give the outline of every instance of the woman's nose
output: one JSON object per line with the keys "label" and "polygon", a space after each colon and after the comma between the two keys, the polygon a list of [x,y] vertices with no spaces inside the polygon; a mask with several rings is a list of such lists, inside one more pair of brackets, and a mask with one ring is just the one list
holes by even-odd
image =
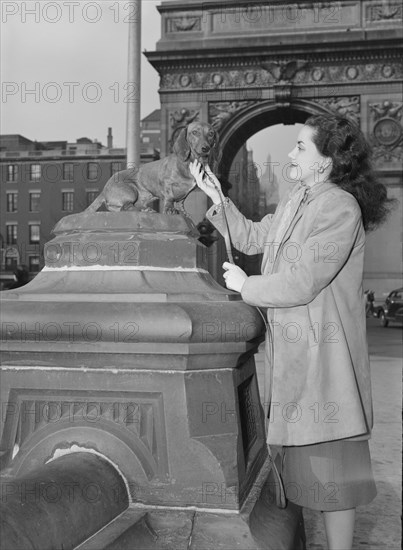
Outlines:
{"label": "woman's nose", "polygon": [[291,159],[292,159],[294,158],[293,153],[295,149],[294,149],[288,153],[288,157]]}

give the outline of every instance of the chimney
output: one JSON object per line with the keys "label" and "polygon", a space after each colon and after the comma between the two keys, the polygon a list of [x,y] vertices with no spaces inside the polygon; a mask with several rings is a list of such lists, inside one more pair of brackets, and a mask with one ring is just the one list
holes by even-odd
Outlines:
{"label": "chimney", "polygon": [[109,149],[113,148],[113,143],[112,128],[110,127],[108,127],[107,144],[107,148]]}

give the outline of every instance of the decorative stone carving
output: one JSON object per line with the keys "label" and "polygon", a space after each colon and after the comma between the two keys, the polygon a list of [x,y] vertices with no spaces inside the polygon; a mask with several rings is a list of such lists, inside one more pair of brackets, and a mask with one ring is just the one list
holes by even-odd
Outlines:
{"label": "decorative stone carving", "polygon": [[178,18],[167,18],[167,32],[178,32],[197,31],[201,30],[201,17],[192,17],[185,16]]}
{"label": "decorative stone carving", "polygon": [[[70,391],[54,391],[46,395],[12,388],[12,406],[6,415],[3,447],[14,451],[9,459],[11,463],[15,460],[19,462],[20,454],[29,453],[32,448],[35,453],[35,448],[41,440],[48,438],[62,429],[75,428],[79,434],[80,428],[103,430],[119,437],[126,442],[134,456],[138,457],[148,479],[168,472],[168,465],[166,459],[166,441],[165,426],[158,421],[163,413],[162,395],[155,393],[147,395],[143,392],[129,392],[127,396],[110,392],[93,391],[89,397],[88,392],[76,390],[73,397]],[[93,448],[102,453],[103,447],[97,448],[100,443],[94,434]],[[14,407],[19,411],[16,415]]]}
{"label": "decorative stone carving", "polygon": [[359,124],[360,108],[360,96],[345,96],[343,97],[322,98],[316,99],[316,102],[337,113],[341,115],[352,119]]}
{"label": "decorative stone carving", "polygon": [[269,62],[261,64],[262,68],[270,73],[274,78],[278,82],[289,82],[293,79],[296,74],[307,66],[308,62],[304,60],[294,60],[292,61]]}
{"label": "decorative stone carving", "polygon": [[185,126],[192,122],[196,119],[200,112],[195,110],[190,111],[184,107],[180,111],[175,111],[170,114],[171,123],[171,127],[174,129],[179,125]]}
{"label": "decorative stone carving", "polygon": [[357,78],[358,74],[358,68],[355,66],[348,66],[346,70],[346,75],[349,80],[353,80]]}
{"label": "decorative stone carving", "polygon": [[220,130],[234,115],[234,114],[243,109],[256,102],[254,101],[229,101],[225,102],[221,102],[209,103],[209,121],[213,126],[216,130]]}
{"label": "decorative stone carving", "polygon": [[386,64],[384,65],[383,65],[381,69],[381,73],[383,77],[388,78],[392,77],[395,71],[394,67],[392,65]]}
{"label": "decorative stone carving", "polygon": [[183,74],[182,76],[181,74],[179,81],[181,86],[183,87],[187,87],[191,83],[191,79],[188,74]]}
{"label": "decorative stone carving", "polygon": [[245,78],[245,82],[250,85],[254,83],[256,79],[256,73],[251,71],[247,71],[249,72],[246,72],[244,78]]}
{"label": "decorative stone carving", "polygon": [[214,73],[211,79],[213,84],[216,85],[220,85],[223,81],[223,77],[222,75],[218,73]]}
{"label": "decorative stone carving", "polygon": [[[340,84],[349,83],[354,80],[355,83],[374,82],[386,80],[399,81],[403,75],[403,67],[399,59],[391,58],[375,62],[369,58],[358,59],[354,58],[347,60],[347,69],[345,59],[339,59],[319,61],[315,58],[308,62],[303,61],[283,62],[269,61],[262,63],[256,59],[256,68],[248,70],[248,67],[236,66],[223,67],[216,63],[207,61],[203,67],[178,67],[161,75],[161,89],[168,91],[174,90],[193,89],[214,90],[218,88],[225,93],[228,87],[247,88],[256,88],[269,87],[277,83],[283,84],[292,82],[293,86],[317,83],[335,88]],[[310,64],[312,69],[307,70]]]}
{"label": "decorative stone carving", "polygon": [[401,124],[402,114],[403,102],[394,102],[386,100],[382,102],[369,103],[369,107],[371,119],[372,129],[373,156],[376,162],[385,162],[398,161],[403,159],[403,129]]}
{"label": "decorative stone carving", "polygon": [[323,68],[317,67],[313,69],[311,73],[311,76],[314,81],[320,81],[322,80],[324,75],[324,70],[322,69]]}
{"label": "decorative stone carving", "polygon": [[378,21],[395,20],[402,19],[402,6],[401,2],[380,2],[376,4],[367,5],[366,10],[366,20],[371,22]]}

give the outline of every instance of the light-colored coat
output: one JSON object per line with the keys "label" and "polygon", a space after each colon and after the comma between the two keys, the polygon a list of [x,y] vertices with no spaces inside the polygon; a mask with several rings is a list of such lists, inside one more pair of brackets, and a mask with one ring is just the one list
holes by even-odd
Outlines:
{"label": "light-colored coat", "polygon": [[[272,242],[288,197],[283,198],[274,215],[265,216],[261,222],[252,222],[244,217],[230,201],[225,209],[233,245],[244,253],[256,254],[258,250],[263,252],[262,275],[250,276],[244,284],[241,293],[244,301],[250,305],[266,307],[270,330],[266,335],[265,404],[265,417],[269,411],[267,425],[268,443],[275,445],[304,445],[345,438],[368,439],[373,425],[371,386],[366,333],[365,308],[362,285],[365,237],[360,208],[354,197],[336,185],[326,182],[311,187],[285,233],[280,245]],[[222,234],[226,231],[222,211],[215,212],[215,206],[206,215]],[[296,192],[296,185],[289,194]]]}

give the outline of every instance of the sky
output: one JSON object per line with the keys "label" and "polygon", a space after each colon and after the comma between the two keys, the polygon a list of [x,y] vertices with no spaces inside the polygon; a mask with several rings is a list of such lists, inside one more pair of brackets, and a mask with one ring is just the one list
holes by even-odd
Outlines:
{"label": "sky", "polygon": [[[102,0],[14,1],[2,0],[1,5],[1,114],[0,134],[20,134],[32,140],[45,141],[66,140],[72,142],[81,137],[96,139],[106,145],[107,127],[112,128],[115,147],[125,147],[127,98],[131,91],[127,89],[127,66],[129,3],[124,0]],[[283,165],[287,160],[286,154],[293,146],[297,131],[296,127],[275,126],[256,135],[248,141],[248,147],[254,149],[254,158],[261,173],[268,153]],[[160,76],[142,55],[141,80],[141,118],[160,107],[158,89]],[[161,0],[142,0],[142,50],[154,51],[161,34],[160,15],[156,8]]]}

